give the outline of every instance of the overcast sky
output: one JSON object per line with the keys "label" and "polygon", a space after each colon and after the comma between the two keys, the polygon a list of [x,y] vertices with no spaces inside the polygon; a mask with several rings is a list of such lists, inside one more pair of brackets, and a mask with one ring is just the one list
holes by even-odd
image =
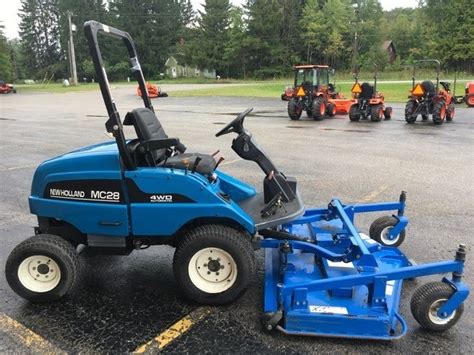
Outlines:
{"label": "overcast sky", "polygon": [[[17,37],[18,37],[18,24],[20,20],[18,16],[18,10],[20,7],[20,0],[0,0],[0,21],[5,27],[5,31],[7,38],[11,39]],[[381,0],[382,5],[385,10],[390,10],[396,7],[416,7],[419,0]],[[191,0],[195,8],[199,7],[205,0]],[[244,0],[232,0],[232,4],[238,5],[242,4]]]}

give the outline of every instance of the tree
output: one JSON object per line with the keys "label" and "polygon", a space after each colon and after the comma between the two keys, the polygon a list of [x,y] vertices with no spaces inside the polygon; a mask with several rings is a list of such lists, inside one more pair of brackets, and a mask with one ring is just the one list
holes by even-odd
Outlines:
{"label": "tree", "polygon": [[58,0],[58,9],[60,17],[59,24],[61,29],[60,33],[62,54],[63,59],[68,58],[69,25],[68,20],[68,14],[71,13],[71,22],[76,25],[77,31],[73,35],[75,54],[79,81],[84,77],[91,79],[90,73],[83,65],[90,57],[87,41],[84,34],[83,27],[84,22],[88,20],[96,20],[102,22],[108,21],[104,0]]}
{"label": "tree", "polygon": [[222,75],[228,75],[228,67],[225,58],[225,46],[229,39],[229,28],[231,21],[230,15],[231,7],[229,0],[206,0],[203,5],[204,11],[199,11],[198,26],[194,39],[190,46],[192,53],[192,62],[201,68],[215,69],[217,74]]}
{"label": "tree", "polygon": [[0,80],[11,81],[12,79],[12,66],[10,54],[10,49],[6,38],[3,31],[5,26],[0,25]]}
{"label": "tree", "polygon": [[22,0],[20,12],[20,32],[23,66],[26,75],[33,77],[51,76],[49,75],[61,76],[61,68],[57,65],[61,60],[61,51],[59,33],[59,14],[57,0]]}
{"label": "tree", "polygon": [[433,57],[439,58],[444,65],[456,68],[462,67],[472,72],[474,63],[474,34],[472,30],[472,20],[474,17],[474,9],[472,5],[472,1],[466,0],[460,0],[453,2],[447,2],[439,0],[426,0],[422,8],[425,15],[424,29],[426,38],[431,40],[427,44],[427,52]]}
{"label": "tree", "polygon": [[284,17],[284,6],[285,0],[270,0],[266,1],[252,0],[248,0],[244,8],[248,18],[247,25],[248,26],[249,68],[257,77],[269,77],[280,76],[290,70],[291,66],[296,60],[296,55],[290,52],[284,43],[283,39],[285,24]]}
{"label": "tree", "polygon": [[229,38],[225,45],[224,55],[223,57],[228,67],[227,71],[231,77],[247,77],[248,55],[248,37],[246,31],[245,23],[243,17],[243,9],[239,7],[232,7],[230,14],[230,19],[231,17],[229,32]]}
{"label": "tree", "polygon": [[350,52],[350,42],[351,34],[350,23],[353,15],[349,0],[330,0],[323,2],[316,0],[308,0],[304,8],[303,15],[300,24],[304,29],[302,37],[307,47],[307,61],[312,62],[325,63],[334,66],[343,66],[347,65]]}

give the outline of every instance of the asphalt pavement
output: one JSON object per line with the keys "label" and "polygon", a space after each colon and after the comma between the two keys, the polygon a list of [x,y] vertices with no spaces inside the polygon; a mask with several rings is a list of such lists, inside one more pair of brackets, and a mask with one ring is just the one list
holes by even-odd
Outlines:
{"label": "asphalt pavement", "polygon": [[[413,289],[429,280],[439,280],[440,276],[405,282],[401,311],[408,323],[409,331],[404,338],[390,342],[287,336],[263,331],[259,322],[262,306],[263,254],[258,250],[258,272],[249,291],[229,306],[205,308],[182,297],[173,278],[172,267],[173,248],[163,246],[134,252],[128,256],[83,256],[84,278],[77,294],[52,304],[30,304],[13,293],[6,282],[3,272],[6,258],[15,245],[33,234],[36,218],[30,214],[27,200],[35,167],[44,160],[76,148],[110,139],[104,134],[106,114],[99,91],[52,94],[21,93],[0,97],[0,352],[45,352],[52,348],[56,351],[118,353],[135,351],[151,341],[147,350],[158,351],[157,343],[167,339],[163,352],[216,353],[301,353],[334,352],[473,353],[474,336],[473,297],[466,301],[463,319],[446,333],[436,334],[421,330],[410,314],[409,303]],[[344,115],[318,122],[305,118],[299,121],[289,121],[286,112],[286,103],[276,99],[210,97],[175,98],[171,97],[153,100],[157,114],[169,136],[178,137],[193,151],[212,153],[219,148],[225,159],[221,169],[262,189],[263,174],[254,163],[242,160],[230,149],[231,135],[215,138],[214,134],[246,107],[254,107],[254,111],[244,123],[282,172],[298,178],[299,189],[307,206],[325,206],[334,195],[346,202],[396,201],[401,190],[408,192],[407,215],[410,219],[406,240],[401,249],[418,263],[452,259],[459,242],[468,245],[465,281],[474,286],[472,244],[474,228],[473,149],[474,110],[458,105],[454,122],[435,127],[431,122],[407,125],[403,119],[403,104],[394,104],[393,120],[378,123],[364,122],[352,123]],[[127,111],[142,105],[131,86],[114,89],[113,94],[123,118]],[[358,227],[365,232],[376,215],[358,217]],[[199,319],[186,316],[199,313]]]}

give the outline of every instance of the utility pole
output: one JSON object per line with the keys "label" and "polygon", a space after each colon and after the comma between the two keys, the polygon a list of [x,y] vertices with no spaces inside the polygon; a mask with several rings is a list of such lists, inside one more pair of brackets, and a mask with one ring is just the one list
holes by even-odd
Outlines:
{"label": "utility pole", "polygon": [[75,25],[72,24],[71,19],[71,17],[72,13],[68,11],[67,13],[68,17],[69,31],[69,41],[68,45],[69,53],[69,57],[72,85],[77,85],[78,81],[77,80],[77,74],[76,63],[74,46],[73,37],[73,31],[75,31]]}
{"label": "utility pole", "polygon": [[360,8],[359,0],[352,0],[352,5],[354,9],[355,16],[354,27],[355,28],[353,46],[353,52],[352,65],[354,68],[357,64],[358,56],[358,46],[359,46],[358,42],[359,12],[359,6]]}

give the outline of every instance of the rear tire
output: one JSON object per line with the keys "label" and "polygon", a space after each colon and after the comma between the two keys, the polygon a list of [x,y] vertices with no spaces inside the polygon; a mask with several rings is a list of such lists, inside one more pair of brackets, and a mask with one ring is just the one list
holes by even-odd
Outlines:
{"label": "rear tire", "polygon": [[69,242],[58,236],[45,234],[31,237],[21,243],[12,251],[7,260],[5,271],[7,280],[11,288],[20,296],[32,302],[45,302],[56,301],[63,297],[74,289],[80,277],[80,266],[79,257],[75,249]]}
{"label": "rear tire", "polygon": [[438,100],[434,105],[432,116],[433,122],[435,125],[439,125],[443,123],[445,121],[447,113],[446,105],[444,100]]}
{"label": "rear tire", "polygon": [[302,112],[302,109],[298,100],[294,98],[288,102],[287,112],[288,111],[289,118],[292,120],[299,120],[301,116]]}
{"label": "rear tire", "polygon": [[361,116],[359,108],[357,104],[350,106],[349,115],[349,119],[354,122],[359,121]]}
{"label": "rear tire", "polygon": [[311,109],[312,113],[312,116],[314,120],[319,121],[323,120],[326,112],[326,105],[323,98],[322,97],[318,97],[313,100]]}
{"label": "rear tire", "polygon": [[469,107],[474,107],[474,94],[469,94],[467,95],[466,96],[466,103],[468,106]]}
{"label": "rear tire", "polygon": [[174,255],[173,268],[177,283],[188,298],[202,304],[224,304],[235,300],[248,288],[256,272],[255,256],[249,237],[246,233],[227,226],[219,225],[203,225],[187,231],[179,243]]}
{"label": "rear tire", "polygon": [[376,219],[371,225],[369,230],[369,234],[370,238],[376,241],[385,246],[396,247],[400,246],[403,242],[406,234],[405,230],[402,230],[400,234],[393,239],[388,239],[388,233],[398,222],[397,218],[390,216],[383,216]]}
{"label": "rear tire", "polygon": [[417,117],[418,116],[414,115],[415,112],[418,106],[417,102],[413,100],[409,100],[406,105],[405,108],[405,119],[407,123],[411,124],[415,122]]}
{"label": "rear tire", "polygon": [[389,120],[391,119],[393,110],[392,107],[386,107],[384,111],[384,116],[385,120]]}
{"label": "rear tire", "polygon": [[371,121],[375,122],[379,122],[383,119],[384,115],[383,110],[383,106],[380,104],[372,106],[370,111]]}
{"label": "rear tire", "polygon": [[431,331],[441,332],[450,328],[455,325],[462,315],[464,307],[463,303],[455,311],[443,318],[437,315],[437,310],[453,295],[454,291],[452,287],[446,283],[437,281],[428,283],[421,286],[415,291],[411,299],[410,305],[412,314],[415,319],[422,327]]}

